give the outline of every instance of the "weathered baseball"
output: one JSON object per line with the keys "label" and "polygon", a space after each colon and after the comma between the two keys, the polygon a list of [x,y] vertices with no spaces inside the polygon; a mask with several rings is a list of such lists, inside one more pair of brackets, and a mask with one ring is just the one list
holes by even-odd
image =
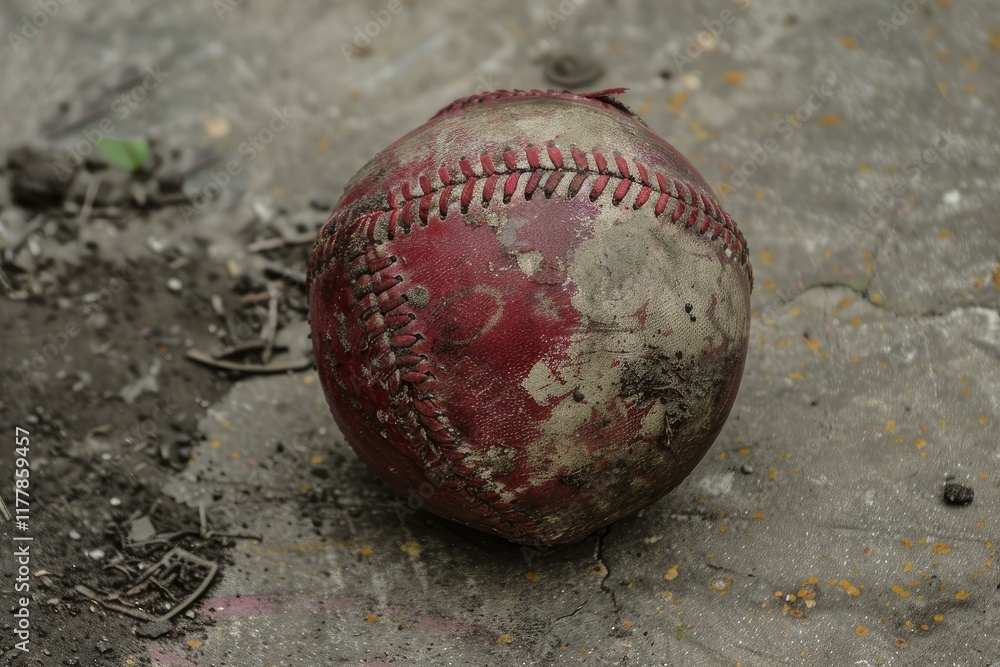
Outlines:
{"label": "weathered baseball", "polygon": [[352,447],[393,489],[438,515],[523,543],[566,544],[654,502],[678,484],[705,454],[725,422],[739,388],[747,351],[752,274],[745,240],[695,167],[616,100],[618,89],[583,95],[551,91],[496,91],[457,101],[377,155],[353,179],[318,238],[308,268],[313,345],[320,378],[334,418]]}

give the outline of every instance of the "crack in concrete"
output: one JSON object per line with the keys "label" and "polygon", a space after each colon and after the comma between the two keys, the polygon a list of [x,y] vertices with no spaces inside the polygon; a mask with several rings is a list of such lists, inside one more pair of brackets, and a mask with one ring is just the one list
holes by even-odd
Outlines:
{"label": "crack in concrete", "polygon": [[963,310],[982,310],[1000,313],[1000,305],[996,307],[973,303],[965,304],[956,304],[944,309],[933,308],[921,311],[911,311],[903,309],[895,309],[884,303],[880,304],[872,301],[869,290],[875,278],[871,277],[863,286],[859,287],[845,282],[827,281],[821,281],[806,286],[798,293],[791,298],[778,300],[764,306],[764,310],[774,306],[790,306],[810,292],[831,289],[845,289],[855,294],[867,303],[878,309],[891,313],[898,317],[908,317],[914,319],[935,319],[945,317],[956,311]]}
{"label": "crack in concrete", "polygon": [[563,620],[570,618],[575,615],[589,602],[589,598],[581,603],[575,610],[568,614],[556,618],[550,623],[553,625]]}
{"label": "crack in concrete", "polygon": [[[604,574],[601,579],[599,585],[602,592],[609,595],[612,603],[612,612],[615,618],[613,629],[618,629],[621,625],[620,609],[617,600],[615,591],[606,583],[611,574],[611,570],[605,561],[604,546],[605,548],[605,541],[613,528],[609,526],[603,533],[599,535],[595,551],[595,559],[605,570]],[[616,636],[613,630],[608,636]]]}

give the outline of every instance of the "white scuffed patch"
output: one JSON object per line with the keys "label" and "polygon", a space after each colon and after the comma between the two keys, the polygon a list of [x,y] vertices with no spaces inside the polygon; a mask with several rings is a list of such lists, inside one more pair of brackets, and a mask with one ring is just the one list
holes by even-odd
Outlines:
{"label": "white scuffed patch", "polygon": [[714,497],[724,495],[731,491],[735,477],[735,472],[725,472],[727,473],[709,475],[698,481],[697,486],[709,496]]}
{"label": "white scuffed patch", "polygon": [[485,218],[488,226],[494,228],[503,228],[506,224],[507,220],[505,215],[501,212],[487,211]]}
{"label": "white scuffed patch", "polygon": [[528,375],[522,382],[522,387],[540,404],[547,404],[552,398],[566,393],[567,389],[565,381],[555,375],[550,367],[547,359],[542,359],[535,363]]}
{"label": "white scuffed patch", "polygon": [[521,251],[517,253],[517,262],[520,269],[526,276],[531,276],[536,273],[542,262],[543,256],[538,250],[529,250],[527,251]]}

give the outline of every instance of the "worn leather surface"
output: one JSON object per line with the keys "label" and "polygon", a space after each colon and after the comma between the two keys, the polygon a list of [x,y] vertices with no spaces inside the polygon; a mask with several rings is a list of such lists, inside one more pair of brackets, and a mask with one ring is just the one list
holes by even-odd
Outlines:
{"label": "worn leather surface", "polygon": [[401,495],[418,495],[434,513],[522,542],[553,544],[574,541],[659,499],[689,473],[714,441],[736,397],[747,351],[751,273],[745,241],[707,183],[684,157],[613,100],[613,91],[586,96],[536,91],[492,94],[457,102],[380,153],[353,178],[315,245],[309,268],[309,294],[315,358],[331,412],[354,449]]}

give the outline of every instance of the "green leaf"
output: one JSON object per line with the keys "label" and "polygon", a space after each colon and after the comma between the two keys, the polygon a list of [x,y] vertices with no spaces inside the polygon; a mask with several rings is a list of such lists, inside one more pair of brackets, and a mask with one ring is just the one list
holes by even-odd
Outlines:
{"label": "green leaf", "polygon": [[109,137],[102,137],[97,144],[98,153],[111,165],[126,171],[135,171],[141,169],[148,163],[150,155],[148,140],[143,137],[131,139],[120,139]]}

